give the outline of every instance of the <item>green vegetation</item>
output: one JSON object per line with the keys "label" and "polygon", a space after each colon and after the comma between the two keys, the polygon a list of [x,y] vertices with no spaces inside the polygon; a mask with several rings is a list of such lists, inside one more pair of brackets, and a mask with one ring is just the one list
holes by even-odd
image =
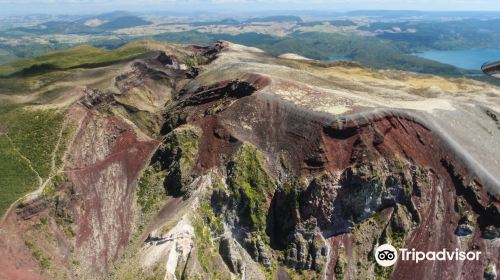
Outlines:
{"label": "green vegetation", "polygon": [[166,173],[160,169],[158,164],[154,164],[147,167],[144,171],[138,183],[137,194],[137,201],[141,208],[142,213],[147,217],[151,213],[159,208],[162,201],[164,201],[167,197],[165,189],[163,185],[163,180]]}
{"label": "green vegetation", "polygon": [[167,141],[171,146],[171,150],[177,149],[177,154],[179,162],[181,174],[187,174],[193,167],[197,158],[198,154],[198,142],[201,135],[201,131],[194,127],[185,125],[175,130],[167,136]]}
{"label": "green vegetation", "polygon": [[406,54],[398,45],[390,41],[375,38],[352,35],[346,35],[330,33],[322,33],[313,32],[309,33],[304,33],[294,34],[288,37],[283,38],[275,43],[263,45],[257,45],[270,53],[277,55],[290,52],[299,54],[308,57],[321,60],[327,59],[331,57],[344,56],[352,57],[352,59],[370,67],[379,68],[397,69],[402,70],[435,74],[458,75],[464,74],[462,71],[452,66]]}
{"label": "green vegetation", "polygon": [[[105,106],[97,108],[100,112],[105,114],[109,114],[109,113],[121,116],[133,122],[139,129],[153,138],[159,138],[163,119],[160,114],[156,113],[152,113],[147,111],[137,110],[127,110],[126,108],[113,106],[106,104]],[[146,91],[143,93],[146,95]],[[125,105],[125,102],[121,103]]]}
{"label": "green vegetation", "polygon": [[45,198],[49,199],[53,199],[57,196],[57,192],[64,183],[68,181],[68,180],[64,173],[58,173],[54,175],[46,185],[43,191],[43,194]]}
{"label": "green vegetation", "polygon": [[0,76],[0,84],[1,94],[27,94],[32,92],[43,87],[61,79],[77,72],[77,70],[68,70],[62,71],[56,71],[44,73],[39,75],[29,76],[25,76],[23,77],[19,76],[6,78]]}
{"label": "green vegetation", "polygon": [[347,265],[347,261],[345,253],[345,248],[343,247],[342,246],[338,253],[338,256],[335,267],[335,278],[336,280],[340,280],[344,279],[346,266]]}
{"label": "green vegetation", "polygon": [[0,188],[1,192],[0,197],[0,213],[2,213],[15,201],[23,195],[34,190],[38,183],[38,175],[43,178],[47,178],[52,171],[52,158],[64,117],[64,113],[56,110],[40,110],[30,109],[14,106],[0,106],[0,175]]}
{"label": "green vegetation", "polygon": [[208,62],[206,57],[201,55],[196,54],[190,57],[189,57],[185,60],[185,64],[189,67],[194,67],[206,64]]}
{"label": "green vegetation", "polygon": [[382,211],[375,214],[361,222],[355,224],[355,228],[353,232],[354,242],[355,246],[349,255],[350,259],[357,259],[356,265],[355,278],[358,279],[365,279],[373,276],[373,266],[376,270],[378,266],[375,261],[374,254],[375,246],[378,244],[384,244],[380,237],[384,235],[384,230],[386,229],[389,218],[386,212]]}
{"label": "green vegetation", "polygon": [[91,68],[104,66],[134,58],[148,51],[147,42],[138,42],[136,43],[131,43],[112,51],[93,47],[87,45],[61,51],[55,51],[33,58],[17,60],[0,66],[0,89],[2,94],[26,94],[44,87],[71,75],[76,73],[81,72],[81,68]]}
{"label": "green vegetation", "polygon": [[42,217],[35,223],[34,223],[32,227],[36,230],[39,231],[44,227],[46,226],[48,222],[48,218],[46,217]]}
{"label": "green vegetation", "polygon": [[199,219],[194,225],[196,240],[197,256],[199,261],[202,268],[205,272],[209,272],[210,261],[208,256],[213,255],[213,245],[211,239],[211,234],[208,227],[202,219]]}
{"label": "green vegetation", "polygon": [[57,149],[55,155],[55,168],[59,168],[63,165],[65,153],[68,147],[69,142],[72,135],[76,130],[76,127],[73,125],[67,125],[62,128],[60,141],[57,147]]}
{"label": "green vegetation", "polygon": [[164,142],[160,147],[158,151],[161,168],[168,171],[168,173],[165,181],[168,193],[174,196],[189,196],[190,192],[189,185],[193,179],[192,173],[198,154],[198,142],[201,136],[202,131],[198,128],[190,125],[184,125],[175,129],[166,136]]}
{"label": "green vegetation", "polygon": [[268,174],[264,166],[264,159],[262,155],[255,146],[245,142],[235,157],[228,165],[228,177],[227,181],[229,189],[229,194],[228,207],[235,210],[239,218],[239,226],[245,227],[248,232],[244,238],[243,243],[254,260],[262,263],[261,269],[264,273],[272,278],[275,270],[276,263],[269,248],[270,240],[269,236],[265,233],[267,214],[267,198],[274,193],[276,186],[274,181]]}
{"label": "green vegetation", "polygon": [[239,211],[242,216],[242,220],[249,221],[253,231],[264,231],[266,224],[266,199],[275,189],[275,184],[264,168],[263,159],[257,148],[250,144],[245,143],[236,157],[234,161],[230,164],[229,169],[230,174],[228,179],[228,183],[231,192],[231,196],[240,207]]}
{"label": "green vegetation", "polygon": [[41,110],[22,108],[17,108],[0,115],[0,126],[6,133],[11,140],[16,149],[31,162],[31,165],[38,173],[42,178],[47,178],[52,170],[51,159],[57,143],[64,118],[64,113],[57,110]]}
{"label": "green vegetation", "polygon": [[[67,185],[68,179],[65,174],[61,172],[56,174],[50,178],[50,181],[46,185],[43,191],[43,198],[50,203],[50,215],[54,217],[56,223],[62,230],[68,238],[74,238],[76,235],[73,229],[74,218],[70,210],[64,207],[61,207],[61,205],[65,205],[75,194],[74,186],[71,182]],[[62,188],[66,185],[68,188]]]}
{"label": "green vegetation", "polygon": [[137,26],[148,25],[152,23],[144,20],[139,17],[135,16],[124,16],[115,19],[109,22],[107,22],[97,27],[99,29],[108,30],[112,30],[125,28],[129,28]]}
{"label": "green vegetation", "polygon": [[[301,280],[305,279],[312,280],[318,280],[323,279],[323,275],[314,271],[310,270],[298,270],[285,267],[285,269],[291,280]],[[340,280],[343,278],[336,278],[336,280]],[[276,279],[273,277],[269,278],[267,279]]]}
{"label": "green vegetation", "polygon": [[404,231],[399,230],[395,230],[392,234],[391,239],[392,242],[390,243],[396,248],[402,248],[405,242],[405,239],[406,235]]}
{"label": "green vegetation", "polygon": [[[500,42],[500,34],[492,27],[500,24],[500,19],[481,20],[477,19],[467,19],[463,20],[438,22],[440,23],[433,22],[404,21],[400,22],[378,22],[359,28],[365,30],[373,32],[379,30],[388,30],[388,32],[379,32],[378,37],[392,41],[408,48],[413,52],[415,52],[432,49],[441,50],[457,50],[480,48],[495,48],[499,46]],[[404,32],[392,32],[394,27],[399,28]],[[407,31],[412,30],[412,32]]]}
{"label": "green vegetation", "polygon": [[37,247],[34,243],[29,241],[25,241],[25,244],[27,248],[31,251],[33,257],[35,258],[42,269],[42,270],[46,270],[50,268],[51,264],[51,259],[42,252],[40,248]]}
{"label": "green vegetation", "polygon": [[[223,226],[221,221],[213,212],[210,206],[207,202],[203,202],[197,210],[197,216],[194,222],[196,256],[200,265],[204,272],[208,274],[209,278],[207,279],[230,279],[231,278],[226,269],[222,269],[225,265],[221,257],[218,253],[218,248],[212,239],[217,235],[223,233]],[[208,278],[204,277],[203,280]]]}
{"label": "green vegetation", "polygon": [[63,218],[59,218],[56,220],[56,224],[61,227],[66,237],[70,238],[74,238],[76,235],[71,226],[71,222],[72,224],[73,220],[67,220]]}
{"label": "green vegetation", "polygon": [[31,170],[30,166],[28,161],[21,157],[6,135],[0,135],[0,214],[3,214],[11,204],[24,194],[33,190],[37,183],[37,176],[35,172]]}
{"label": "green vegetation", "polygon": [[377,264],[375,264],[375,272],[376,278],[377,280],[381,280],[390,279],[390,277],[394,269],[391,265],[391,267],[383,267]]}
{"label": "green vegetation", "polygon": [[131,43],[122,47],[112,51],[101,49],[86,45],[73,48],[61,51],[55,51],[35,58],[18,60],[4,65],[0,65],[0,76],[7,76],[16,74],[33,75],[56,70],[60,70],[81,67],[86,67],[94,65],[105,65],[114,63],[123,60],[132,58],[142,54],[148,51],[145,41],[141,43]]}
{"label": "green vegetation", "polygon": [[217,216],[213,211],[212,208],[208,202],[202,202],[198,209],[199,213],[203,220],[205,225],[207,225],[215,236],[219,236],[223,234],[224,232],[224,226],[221,217]]}

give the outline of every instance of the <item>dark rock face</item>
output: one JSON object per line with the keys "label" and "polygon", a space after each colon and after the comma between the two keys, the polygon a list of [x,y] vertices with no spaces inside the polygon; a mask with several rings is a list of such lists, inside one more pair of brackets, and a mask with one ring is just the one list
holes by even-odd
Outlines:
{"label": "dark rock face", "polygon": [[221,241],[219,245],[219,252],[227,266],[228,266],[232,273],[239,274],[243,273],[243,263],[238,253],[234,247],[235,246],[231,243],[234,241],[226,237],[221,240]]}
{"label": "dark rock face", "polygon": [[473,234],[475,227],[474,223],[474,219],[470,212],[467,212],[463,213],[456,230],[456,234],[459,236],[468,236],[472,234]]}
{"label": "dark rock face", "polygon": [[236,81],[223,82],[217,85],[214,85],[207,88],[200,88],[186,99],[183,103],[184,106],[194,106],[207,103],[218,100],[232,98],[239,98],[250,95],[257,89],[251,84],[245,81],[234,80]]}
{"label": "dark rock face", "polygon": [[[345,277],[365,277],[373,268],[373,260],[368,257],[376,243],[386,242],[428,250],[433,250],[444,244],[454,247],[462,235],[481,240],[487,227],[490,238],[496,236],[496,218],[495,197],[490,196],[441,140],[422,124],[409,117],[390,113],[354,121],[348,119],[332,121],[327,117],[302,110],[261,92],[259,78],[226,82],[181,93],[178,101],[181,106],[172,110],[183,115],[184,122],[203,128],[197,166],[204,170],[226,166],[228,190],[214,189],[211,199],[214,212],[219,213],[233,229],[238,241],[256,261],[268,266],[272,253],[269,248],[283,252],[278,262],[292,269],[325,272],[330,280],[336,273],[335,268],[339,267]],[[255,202],[247,190],[235,187],[246,181],[254,190],[260,190],[247,178],[234,185],[231,162],[242,143],[252,143],[266,159],[267,174],[276,181],[276,188],[259,201],[257,208],[249,207]],[[422,277],[461,272],[457,267],[443,268],[441,272],[399,264],[391,276],[396,279],[410,272]],[[440,232],[438,239],[424,243],[431,228]],[[256,216],[263,216],[266,225],[256,232]],[[463,201],[462,210],[455,210],[455,191]],[[474,267],[474,276],[482,275],[483,267]],[[460,221],[460,217],[468,211],[471,215],[467,221]],[[479,249],[486,248],[485,242],[479,241]],[[369,228],[373,232],[363,233],[363,228]],[[454,166],[451,171],[443,161]],[[464,174],[457,179],[456,173]]]}
{"label": "dark rock face", "polygon": [[18,216],[25,220],[27,220],[33,217],[39,213],[47,209],[49,202],[45,199],[42,198],[32,202],[28,205],[22,206],[24,205],[19,206],[16,212]]}
{"label": "dark rock face", "polygon": [[242,243],[254,260],[258,262],[267,267],[271,266],[272,262],[272,255],[267,245],[263,240],[261,236],[255,233],[246,233],[243,239]]}
{"label": "dark rock face", "polygon": [[483,234],[483,238],[487,239],[491,239],[500,238],[500,229],[495,227],[496,226],[490,225],[485,228]]}
{"label": "dark rock face", "polygon": [[313,217],[317,220],[319,226],[325,229],[330,227],[333,223],[335,207],[335,199],[341,186],[335,183],[338,183],[335,176],[331,176],[327,174],[323,174],[318,177],[315,177],[306,189],[301,195],[301,207],[300,207],[302,216],[306,218]]}
{"label": "dark rock face", "polygon": [[204,47],[196,46],[192,46],[195,50],[201,53],[201,54],[209,59],[209,61],[215,60],[220,52],[222,52],[228,45],[228,43],[224,41],[218,41],[217,43],[212,46]]}
{"label": "dark rock face", "polygon": [[86,108],[90,109],[104,103],[109,103],[114,101],[113,94],[108,92],[102,92],[101,90],[97,89],[86,88],[84,91],[84,96],[80,99],[79,103],[86,107]]}
{"label": "dark rock face", "polygon": [[315,219],[310,219],[298,225],[292,236],[289,240],[289,243],[285,252],[285,264],[291,268],[301,270],[315,270],[321,272],[326,261],[327,249],[324,239],[316,224]]}
{"label": "dark rock face", "polygon": [[168,55],[164,52],[160,52],[156,58],[154,59],[157,61],[161,63],[162,65],[169,66],[176,64],[178,65],[178,63],[176,59],[171,56]]}
{"label": "dark rock face", "polygon": [[490,261],[489,261],[485,269],[484,274],[484,279],[487,280],[493,280],[497,279],[497,275],[496,266],[494,262]]}
{"label": "dark rock face", "polygon": [[176,129],[169,133],[162,144],[161,144],[153,158],[153,162],[159,162],[162,169],[167,171],[167,175],[164,184],[168,192],[172,195],[176,196],[189,195],[190,190],[189,187],[190,184],[196,176],[196,175],[192,173],[198,154],[198,143],[201,133],[198,129],[189,126],[185,126]]}

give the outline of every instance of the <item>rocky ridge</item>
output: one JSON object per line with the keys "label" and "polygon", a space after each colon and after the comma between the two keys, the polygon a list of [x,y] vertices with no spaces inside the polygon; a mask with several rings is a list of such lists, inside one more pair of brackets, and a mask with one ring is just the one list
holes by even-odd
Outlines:
{"label": "rocky ridge", "polygon": [[[5,269],[0,275],[8,279],[20,278],[137,279],[152,277],[171,279],[211,278],[278,279],[407,279],[411,278],[472,279],[493,279],[499,264],[500,186],[494,173],[500,133],[491,115],[498,115],[500,91],[494,87],[471,81],[421,77],[409,73],[374,71],[355,64],[324,63],[273,58],[258,50],[225,42],[209,47],[190,47],[188,56],[157,51],[148,58],[131,61],[116,75],[110,88],[87,88],[78,101],[70,106],[66,117],[79,126],[65,156],[64,175],[57,181],[53,192],[18,206],[3,223],[0,244],[5,250],[21,252],[0,261]],[[373,254],[376,245],[389,242],[395,246],[424,250],[452,249],[479,250],[484,254],[479,262],[450,262],[416,265],[400,261],[391,269],[383,269],[375,264]],[[42,231],[56,241],[44,241],[29,228],[46,218],[49,225]],[[33,252],[34,247],[41,248],[52,265],[44,270]],[[479,121],[482,127],[472,137],[462,130]],[[478,150],[474,143],[482,139],[485,146]],[[450,119],[462,122],[463,128],[455,126]],[[440,88],[429,88],[427,84],[438,84]]]}

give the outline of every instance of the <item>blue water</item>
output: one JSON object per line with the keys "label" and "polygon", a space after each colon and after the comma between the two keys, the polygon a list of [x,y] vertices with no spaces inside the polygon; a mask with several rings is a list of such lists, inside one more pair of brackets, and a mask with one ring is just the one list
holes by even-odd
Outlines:
{"label": "blue water", "polygon": [[500,60],[500,48],[495,49],[481,49],[469,50],[447,51],[430,51],[414,54],[420,57],[437,61],[443,63],[448,64],[465,69],[470,70],[479,70],[484,63],[488,62],[492,62]]}
{"label": "blue water", "polygon": [[332,57],[328,57],[324,59],[322,59],[322,61],[327,62],[331,62],[343,60],[347,61],[351,61],[354,59],[350,56],[336,56]]}

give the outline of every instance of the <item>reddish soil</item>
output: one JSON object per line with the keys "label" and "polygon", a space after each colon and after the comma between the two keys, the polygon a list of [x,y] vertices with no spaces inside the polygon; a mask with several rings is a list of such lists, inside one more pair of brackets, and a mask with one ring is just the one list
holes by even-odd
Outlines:
{"label": "reddish soil", "polygon": [[[413,196],[412,200],[418,211],[421,219],[417,227],[411,234],[407,242],[406,247],[424,251],[448,249],[452,250],[461,247],[465,250],[479,250],[490,256],[499,250],[498,246],[486,245],[486,240],[481,238],[481,232],[487,224],[498,225],[498,217],[489,205],[493,205],[498,214],[498,198],[489,194],[475,174],[470,171],[466,163],[458,159],[442,138],[416,119],[396,112],[379,114],[366,118],[347,118],[338,119],[319,113],[313,113],[297,106],[281,100],[263,91],[257,91],[251,95],[240,98],[230,106],[215,114],[206,114],[206,110],[217,101],[207,103],[193,109],[189,122],[199,126],[204,130],[199,161],[199,169],[204,170],[222,164],[228,160],[241,141],[248,141],[258,146],[268,157],[270,167],[278,175],[283,155],[288,160],[287,164],[296,176],[313,176],[328,170],[333,174],[343,171],[355,160],[366,157],[373,161],[380,158],[401,160],[423,168],[430,169],[432,174],[431,184],[422,188],[419,194]],[[395,268],[393,279],[427,279],[431,277],[443,279],[453,279],[459,277],[466,279],[477,279],[481,278],[488,259],[484,256],[478,264],[456,261],[413,264],[409,262],[398,262]],[[471,241],[460,240],[454,233],[460,218],[455,205],[458,196],[466,201],[466,209],[472,212],[479,222]],[[331,238],[332,251],[331,260],[335,260],[339,242],[335,241],[344,235]],[[368,155],[363,154],[354,147],[363,142],[368,148]]]}
{"label": "reddish soil", "polygon": [[[76,192],[80,194],[80,198],[73,206],[77,226],[76,237],[76,248],[79,252],[83,270],[90,275],[101,275],[107,272],[109,266],[120,254],[128,242],[132,226],[133,212],[132,208],[136,182],[140,172],[159,143],[157,141],[143,140],[139,139],[131,126],[123,121],[116,117],[104,117],[95,113],[90,113],[84,123],[70,152],[71,162],[66,174],[73,184]],[[89,141],[96,141],[97,145],[89,147]],[[87,157],[87,154],[96,155],[105,152],[98,157]],[[93,127],[87,128],[88,124]]]}

